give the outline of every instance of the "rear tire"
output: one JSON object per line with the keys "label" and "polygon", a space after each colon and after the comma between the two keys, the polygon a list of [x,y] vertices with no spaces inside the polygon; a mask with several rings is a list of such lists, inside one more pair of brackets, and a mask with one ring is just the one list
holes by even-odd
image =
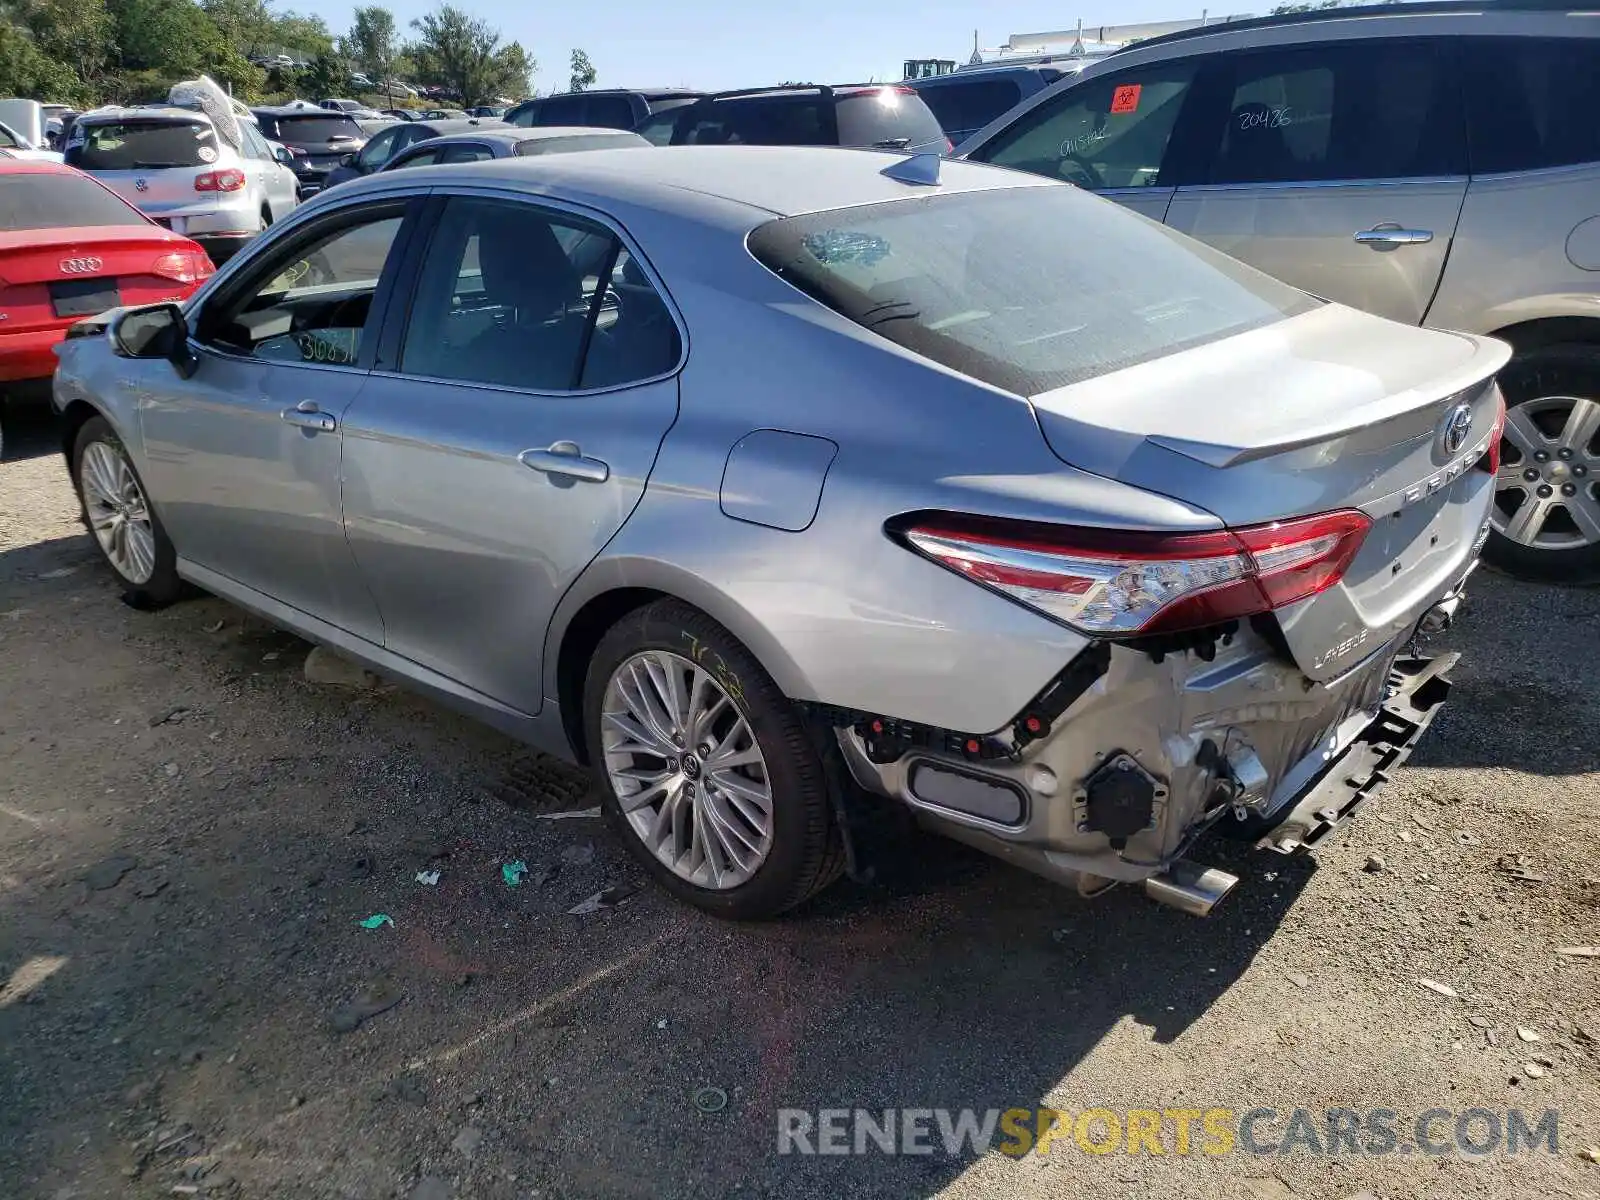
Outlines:
{"label": "rear tire", "polygon": [[844,868],[842,842],[833,823],[825,773],[798,711],[749,652],[731,634],[698,610],[675,600],[661,600],[627,614],[601,639],[589,664],[584,695],[584,729],[607,820],[644,867],[669,893],[711,914],[730,919],[766,919],[797,906],[833,882]]}
{"label": "rear tire", "polygon": [[177,572],[175,550],[119,437],[103,417],[93,416],[77,432],[72,455],[72,479],[79,496],[86,525],[103,558],[124,587],[124,600],[134,607],[150,609],[169,605],[184,595],[185,587]]}
{"label": "rear tire", "polygon": [[1495,566],[1521,579],[1578,585],[1600,581],[1600,346],[1575,343],[1541,347],[1516,354],[1498,378],[1508,409],[1507,430],[1502,442],[1502,462],[1484,557]]}

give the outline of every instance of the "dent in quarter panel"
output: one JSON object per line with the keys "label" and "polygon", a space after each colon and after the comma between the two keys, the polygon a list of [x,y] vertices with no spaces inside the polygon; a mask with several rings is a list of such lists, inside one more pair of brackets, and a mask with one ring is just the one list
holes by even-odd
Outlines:
{"label": "dent in quarter panel", "polygon": [[727,517],[794,533],[808,529],[816,516],[826,475],[837,453],[838,445],[829,439],[764,428],[745,435],[732,447],[726,463],[720,490],[720,508]]}

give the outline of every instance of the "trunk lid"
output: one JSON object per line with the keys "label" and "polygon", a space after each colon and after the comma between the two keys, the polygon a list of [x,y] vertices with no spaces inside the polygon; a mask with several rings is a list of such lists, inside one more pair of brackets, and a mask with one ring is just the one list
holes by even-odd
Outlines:
{"label": "trunk lid", "polygon": [[1374,523],[1340,584],[1275,614],[1297,665],[1315,680],[1335,679],[1407,629],[1465,573],[1481,544],[1494,478],[1475,464],[1489,445],[1500,402],[1492,377],[1510,356],[1507,346],[1489,339],[1404,326],[1337,305],[1327,305],[1282,321],[1036,396],[1031,399],[1045,439],[1056,456],[1072,465],[1206,509],[1234,527],[1341,509],[1361,509]]}
{"label": "trunk lid", "polygon": [[156,260],[175,253],[200,251],[187,239],[147,224],[134,225],[0,232],[0,305],[9,316],[2,330],[12,334],[53,327],[125,303],[151,302],[170,294],[184,295],[193,288],[154,273]]}

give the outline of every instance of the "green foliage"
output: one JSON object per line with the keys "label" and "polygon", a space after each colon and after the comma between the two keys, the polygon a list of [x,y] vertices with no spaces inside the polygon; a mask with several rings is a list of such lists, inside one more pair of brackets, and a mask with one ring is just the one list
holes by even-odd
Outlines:
{"label": "green foliage", "polygon": [[584,50],[575,48],[571,51],[570,66],[569,92],[580,92],[586,90],[596,82],[597,71]]}
{"label": "green foliage", "polygon": [[418,77],[424,82],[441,86],[458,95],[462,104],[469,106],[484,103],[499,95],[514,97],[527,94],[529,76],[536,65],[517,41],[502,45],[500,31],[481,20],[446,2],[436,10],[410,22],[418,37],[404,52],[416,63]]}
{"label": "green foliage", "polygon": [[[274,6],[274,0],[0,0],[0,94],[87,105],[162,100],[172,83],[206,73],[243,100],[351,95],[350,69],[358,66],[377,83],[386,78],[417,78],[451,88],[467,104],[525,95],[535,64],[518,42],[503,43],[499,30],[447,3],[412,24],[418,34],[414,46],[401,47],[392,11],[378,5],[357,6],[350,31],[336,39],[322,16]],[[284,54],[310,66],[265,70],[248,59]],[[595,71],[582,51],[573,51],[573,80],[592,84]]]}

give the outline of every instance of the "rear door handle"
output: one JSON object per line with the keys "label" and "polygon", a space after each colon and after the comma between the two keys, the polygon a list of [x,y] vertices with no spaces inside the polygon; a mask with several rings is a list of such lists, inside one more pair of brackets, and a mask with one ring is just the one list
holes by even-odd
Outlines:
{"label": "rear door handle", "polygon": [[337,419],[332,415],[321,411],[316,401],[304,400],[294,407],[282,411],[281,417],[286,423],[301,428],[315,431],[328,432],[336,431],[338,424]]}
{"label": "rear door handle", "polygon": [[1404,228],[1396,224],[1383,224],[1367,230],[1357,232],[1352,236],[1356,242],[1378,250],[1387,250],[1405,245],[1426,244],[1433,240],[1434,235],[1432,230]]}
{"label": "rear door handle", "polygon": [[609,478],[609,465],[601,460],[582,456],[578,443],[564,440],[554,443],[545,449],[528,449],[517,456],[522,464],[532,469],[549,475],[596,483],[605,483]]}

